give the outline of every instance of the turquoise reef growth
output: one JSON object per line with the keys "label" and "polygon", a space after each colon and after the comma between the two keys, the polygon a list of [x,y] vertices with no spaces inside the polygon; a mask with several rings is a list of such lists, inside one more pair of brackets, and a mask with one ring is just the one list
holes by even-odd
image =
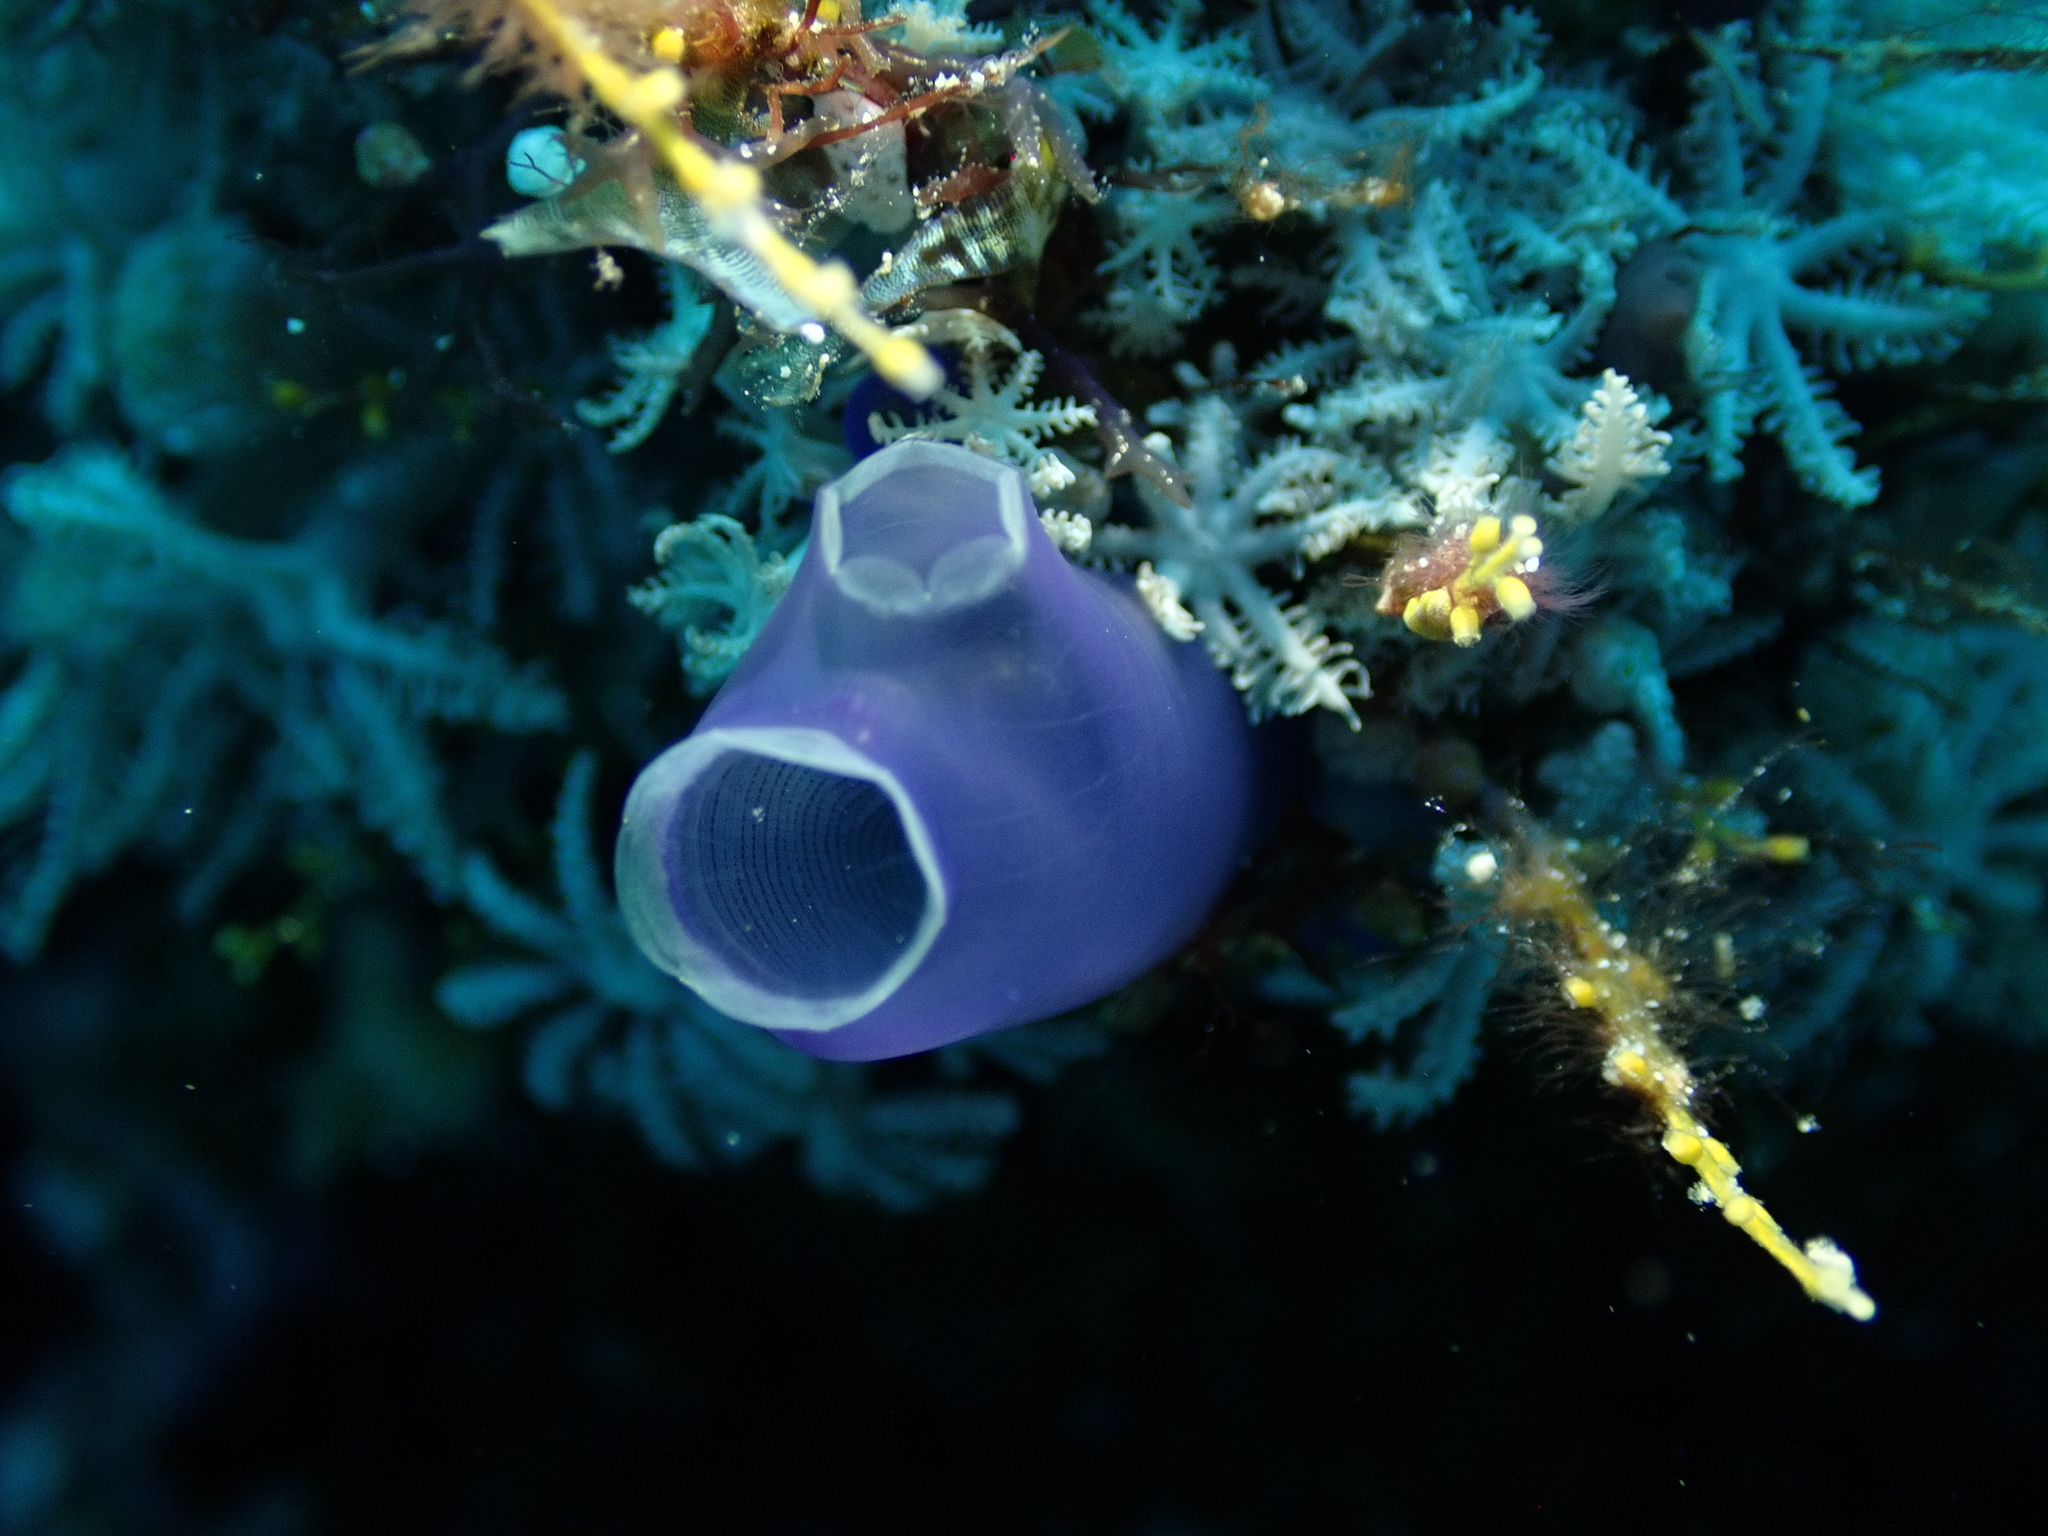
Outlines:
{"label": "turquoise reef growth", "polygon": [[[0,0],[0,931],[22,1131],[11,1176],[32,1224],[89,1293],[94,1326],[29,1367],[0,1419],[0,1530],[201,1529],[155,1458],[288,1286],[303,1223],[351,1179],[486,1145],[530,1103],[566,1123],[623,1121],[658,1163],[713,1178],[785,1157],[817,1190],[900,1214],[977,1196],[1065,1075],[1214,1019],[1315,1043],[1319,1096],[1362,1147],[1443,1113],[1528,1021],[1687,1171],[1686,1183],[1839,1312],[1872,1314],[1842,1248],[1792,1244],[1736,1178],[1745,1115],[1818,1098],[1859,1053],[1894,1064],[1972,1030],[2032,1051],[2047,1037],[2048,487],[2048,25],[2032,12],[1923,0],[1782,0],[1690,27],[1642,3],[1445,8],[1404,0],[1084,0],[1065,6],[823,0]],[[1077,1011],[882,1067],[814,1060],[715,1010],[634,947],[601,863],[631,776],[689,730],[805,568],[810,498],[881,443],[941,440],[1016,466],[1061,557],[1128,584],[1169,640],[1207,655],[1271,745],[1270,834],[1190,946],[1134,985]],[[192,1055],[263,1077],[218,1125],[172,1112],[123,1063]],[[1802,1210],[1854,1248],[1859,1211]],[[118,1007],[78,976],[127,976]]]}

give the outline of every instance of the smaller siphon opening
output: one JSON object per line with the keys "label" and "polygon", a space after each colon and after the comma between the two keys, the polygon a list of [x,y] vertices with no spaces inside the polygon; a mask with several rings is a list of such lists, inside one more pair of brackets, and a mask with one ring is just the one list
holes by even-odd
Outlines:
{"label": "smaller siphon opening", "polygon": [[795,998],[820,999],[857,993],[877,981],[915,935],[927,901],[926,885],[892,800],[876,784],[737,750],[719,757],[686,789],[672,825],[669,877],[677,912],[693,938],[749,985]]}
{"label": "smaller siphon opening", "polygon": [[843,557],[848,560],[874,558],[902,564],[923,579],[946,553],[970,541],[987,540],[1006,546],[999,486],[947,465],[912,464],[897,468],[844,503],[842,514]]}

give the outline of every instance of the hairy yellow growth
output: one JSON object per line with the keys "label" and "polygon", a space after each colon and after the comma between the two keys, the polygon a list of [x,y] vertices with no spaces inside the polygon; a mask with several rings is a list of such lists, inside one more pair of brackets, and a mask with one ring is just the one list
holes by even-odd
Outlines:
{"label": "hairy yellow growth", "polygon": [[1464,566],[1447,584],[1426,590],[1407,600],[1402,617],[1409,629],[1429,639],[1450,640],[1463,647],[1478,643],[1485,618],[1497,610],[1517,623],[1533,614],[1537,606],[1523,575],[1534,570],[1544,548],[1533,517],[1516,515],[1504,531],[1500,517],[1489,515],[1476,519],[1467,537],[1468,557]]}
{"label": "hairy yellow growth", "polygon": [[1552,952],[1564,995],[1572,1007],[1590,1015],[1605,1049],[1604,1079],[1641,1099],[1659,1119],[1665,1152],[1698,1175],[1694,1199],[1717,1206],[1725,1217],[1786,1268],[1812,1298],[1860,1322],[1875,1316],[1875,1302],[1857,1286],[1853,1260],[1826,1237],[1796,1246],[1762,1204],[1742,1188],[1740,1166],[1727,1146],[1711,1134],[1695,1112],[1696,1080],[1682,1054],[1667,1038],[1663,1026],[1674,997],[1673,983],[1655,962],[1629,946],[1627,936],[1602,919],[1581,875],[1562,848],[1539,833],[1531,836],[1504,876],[1499,911],[1510,920],[1549,932],[1559,941]]}
{"label": "hairy yellow growth", "polygon": [[[753,167],[718,157],[681,129],[675,114],[686,93],[682,74],[670,64],[638,75],[609,56],[589,29],[549,0],[513,0],[538,32],[546,36],[583,80],[596,99],[646,139],[685,193],[700,203],[715,230],[756,255],[795,301],[858,346],[888,383],[916,399],[928,398],[943,381],[943,372],[925,347],[878,324],[861,306],[857,282],[843,262],[816,263],[783,237],[763,209],[760,174]],[[657,41],[657,57],[666,54]]]}

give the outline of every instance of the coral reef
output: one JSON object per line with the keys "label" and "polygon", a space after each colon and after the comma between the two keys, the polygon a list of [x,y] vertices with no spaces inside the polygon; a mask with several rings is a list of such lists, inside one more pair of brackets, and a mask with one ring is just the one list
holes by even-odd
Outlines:
{"label": "coral reef", "polygon": [[[1884,1201],[1793,1211],[1843,1238],[1793,1245],[1755,1196],[1791,1172],[1779,1099],[1814,1102],[1863,1064],[1892,1082],[1954,1037],[2040,1047],[2048,844],[2048,485],[2044,46],[2038,16],[1935,0],[1786,0],[1696,31],[1643,4],[1452,9],[1394,0],[1093,1],[1065,7],[767,0],[3,0],[0,29],[0,942],[22,1219],[84,1295],[90,1321],[19,1368],[0,1428],[0,1530],[317,1529],[286,1485],[204,1513],[159,1470],[165,1447],[301,1281],[350,1182],[608,1122],[706,1187],[790,1170],[849,1209],[961,1209],[1086,1086],[1173,1033],[1301,1041],[1337,1161],[1426,1128],[1489,1083],[1551,1080],[1500,1042],[1547,1040],[1608,1124],[1638,1129],[1821,1302],[1867,1321],[1886,1280],[1859,1245]],[[1191,941],[1132,983],[1063,1015],[880,1066],[816,1060],[714,1009],[636,949],[598,859],[633,776],[690,728],[829,554],[806,534],[810,498],[882,445],[932,439],[1014,465],[1040,505],[1032,551],[1158,626],[1142,637],[1256,722],[1259,843]],[[1121,707],[1075,708],[1109,760],[1161,749]],[[1020,848],[1058,821],[1045,785],[1015,809]]]}

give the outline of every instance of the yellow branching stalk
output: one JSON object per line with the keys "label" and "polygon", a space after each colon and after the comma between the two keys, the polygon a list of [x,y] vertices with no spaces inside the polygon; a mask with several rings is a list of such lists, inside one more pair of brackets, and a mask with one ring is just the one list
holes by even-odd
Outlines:
{"label": "yellow branching stalk", "polygon": [[928,398],[943,381],[943,371],[924,346],[879,324],[862,308],[856,278],[842,262],[816,262],[786,239],[764,211],[760,173],[752,167],[714,154],[679,125],[676,114],[686,95],[683,75],[670,63],[639,73],[613,59],[590,28],[550,0],[509,0],[557,56],[571,77],[579,77],[593,98],[644,138],[682,189],[702,207],[715,232],[755,254],[798,305],[838,331],[867,356],[879,374],[904,393],[916,399]]}
{"label": "yellow branching stalk", "polygon": [[1875,1302],[1857,1286],[1853,1260],[1826,1237],[1796,1246],[1762,1204],[1742,1188],[1740,1166],[1726,1145],[1711,1134],[1695,1112],[1697,1081],[1683,1055],[1666,1034],[1676,989],[1666,973],[1601,916],[1584,879],[1560,845],[1533,829],[1504,873],[1498,910],[1505,919],[1552,938],[1549,948],[1566,1001],[1589,1017],[1605,1050],[1603,1072],[1606,1081],[1637,1096],[1659,1120],[1664,1151],[1699,1177],[1694,1199],[1713,1206],[1789,1271],[1811,1298],[1861,1322],[1875,1317]]}

